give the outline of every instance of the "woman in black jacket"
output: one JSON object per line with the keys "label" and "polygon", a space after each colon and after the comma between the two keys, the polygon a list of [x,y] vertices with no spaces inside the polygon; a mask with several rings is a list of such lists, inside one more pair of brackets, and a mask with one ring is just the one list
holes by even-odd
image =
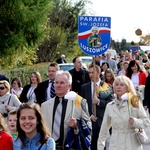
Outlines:
{"label": "woman in black jacket", "polygon": [[26,102],[24,103],[29,102],[36,102],[36,98],[35,93],[34,91],[38,84],[39,83],[42,81],[41,78],[41,77],[40,73],[36,71],[37,72],[32,72],[31,75],[30,80],[30,84],[25,85],[19,99],[20,99],[21,102]]}

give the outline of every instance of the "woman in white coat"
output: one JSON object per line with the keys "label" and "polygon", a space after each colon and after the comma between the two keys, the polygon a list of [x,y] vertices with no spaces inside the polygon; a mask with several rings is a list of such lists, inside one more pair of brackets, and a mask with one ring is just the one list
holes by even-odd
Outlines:
{"label": "woman in white coat", "polygon": [[104,150],[105,144],[106,139],[108,134],[107,134],[111,126],[112,128],[112,133],[110,138],[109,149],[110,150],[143,150],[143,147],[137,141],[135,134],[135,128],[141,129],[146,128],[149,124],[150,126],[150,122],[146,114],[140,101],[137,101],[137,106],[139,107],[135,107],[131,102],[132,106],[129,106],[129,101],[126,100],[130,98],[128,98],[124,99],[123,96],[125,93],[129,93],[133,95],[136,95],[135,89],[133,84],[130,79],[123,75],[121,75],[116,78],[113,84],[113,87],[115,95],[115,99],[111,102],[107,104],[102,124],[99,136],[98,143],[98,150]]}
{"label": "woman in white coat", "polygon": [[0,112],[3,116],[5,119],[7,116],[9,111],[16,109],[20,106],[21,102],[19,100],[16,95],[12,94],[10,94],[10,85],[7,81],[3,80],[1,81],[0,82]]}

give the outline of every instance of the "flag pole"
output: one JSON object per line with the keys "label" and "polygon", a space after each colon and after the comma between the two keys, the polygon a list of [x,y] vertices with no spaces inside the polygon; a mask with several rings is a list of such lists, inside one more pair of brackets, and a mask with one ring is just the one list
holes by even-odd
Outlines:
{"label": "flag pole", "polygon": [[[93,68],[94,82],[93,81],[94,85],[93,90],[94,88],[93,93],[93,97],[96,97],[97,96],[96,91],[96,74],[95,76],[96,72],[95,74],[96,70],[95,67],[96,69],[95,64],[95,56],[93,56]],[[95,117],[96,115],[96,104],[93,104],[94,114]]]}

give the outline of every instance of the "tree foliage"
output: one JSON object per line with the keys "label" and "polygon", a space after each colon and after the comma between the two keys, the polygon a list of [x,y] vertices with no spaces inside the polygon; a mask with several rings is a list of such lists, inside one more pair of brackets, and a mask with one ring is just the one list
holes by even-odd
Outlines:
{"label": "tree foliage", "polygon": [[[30,64],[33,58],[34,60],[32,53],[33,55],[32,51],[42,39],[45,31],[44,24],[46,24],[47,20],[47,16],[49,11],[50,5],[50,1],[48,0],[0,0],[0,52],[0,58],[4,65],[6,64],[10,66],[17,65],[21,62],[25,64],[28,59]],[[24,56],[29,53],[31,55],[26,61],[22,62],[25,59],[21,59],[22,55]],[[21,57],[18,59],[12,59],[19,55]],[[5,58],[6,55],[8,58],[8,60],[3,58]]]}
{"label": "tree foliage", "polygon": [[[52,8],[50,13],[48,17],[49,19],[48,27],[50,28],[49,36],[47,36],[47,37],[37,51],[38,57],[39,62],[45,61],[50,60],[48,61],[53,61],[62,53],[66,54],[66,56],[78,54],[79,51],[79,54],[81,50],[80,49],[78,46],[77,37],[78,31],[78,15],[85,15],[85,6],[88,1],[84,0],[81,0],[74,2],[66,0],[54,0],[51,2],[53,7]],[[57,26],[57,30],[55,30],[56,28]],[[42,58],[41,56],[42,54]]]}
{"label": "tree foliage", "polygon": [[48,33],[44,40],[44,42],[40,44],[40,45],[37,51],[38,61],[38,62],[42,62],[55,61],[55,59],[58,55],[59,57],[60,52],[63,52],[64,49],[63,49],[66,45],[66,40],[67,42],[66,36],[66,32],[65,34],[64,30],[57,26],[56,27],[52,27],[50,28]]}

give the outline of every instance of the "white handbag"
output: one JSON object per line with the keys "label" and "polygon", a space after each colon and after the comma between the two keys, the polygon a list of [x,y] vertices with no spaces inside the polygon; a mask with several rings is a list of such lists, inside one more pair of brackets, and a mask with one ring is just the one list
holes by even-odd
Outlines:
{"label": "white handbag", "polygon": [[147,135],[146,134],[144,129],[136,129],[136,133],[135,134],[137,141],[140,145],[146,143],[148,139]]}

